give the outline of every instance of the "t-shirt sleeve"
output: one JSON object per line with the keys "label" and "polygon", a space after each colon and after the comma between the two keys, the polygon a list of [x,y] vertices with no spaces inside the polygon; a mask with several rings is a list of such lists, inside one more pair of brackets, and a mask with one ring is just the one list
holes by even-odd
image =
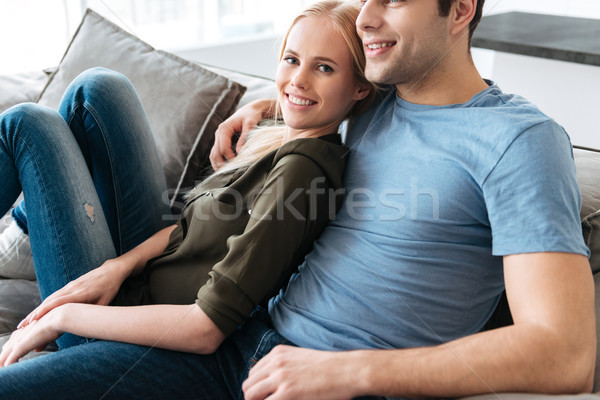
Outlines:
{"label": "t-shirt sleeve", "polygon": [[328,203],[328,190],[319,191],[320,195],[311,198],[311,182],[318,178],[321,188],[325,182],[324,173],[318,165],[307,157],[295,153],[282,158],[269,173],[263,186],[251,206],[249,220],[242,234],[230,237],[227,241],[228,252],[224,258],[212,268],[208,282],[200,288],[196,302],[218,327],[228,336],[243,322],[266,295],[273,292],[286,274],[291,274],[290,265],[297,256],[296,252],[305,247],[303,243],[312,243],[328,219],[322,215],[312,215],[311,210],[315,210],[314,200],[322,205]]}
{"label": "t-shirt sleeve", "polygon": [[571,144],[567,135],[561,127],[553,121],[549,120],[532,127],[520,134],[508,147],[483,183],[483,191],[492,232],[492,250],[494,255],[500,256],[512,254],[539,252],[566,252],[589,256],[589,251],[583,240],[580,219],[581,199],[576,177]]}

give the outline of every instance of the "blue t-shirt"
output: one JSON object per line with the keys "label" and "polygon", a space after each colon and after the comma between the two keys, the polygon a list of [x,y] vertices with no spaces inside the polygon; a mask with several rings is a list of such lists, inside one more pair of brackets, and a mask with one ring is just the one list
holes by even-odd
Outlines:
{"label": "blue t-shirt", "polygon": [[569,138],[561,127],[521,97],[502,93],[496,85],[492,84],[463,105],[431,106],[408,103],[390,91],[378,105],[348,125],[346,143],[351,150],[346,166],[344,203],[335,220],[328,225],[285,290],[269,302],[269,310],[274,326],[280,333],[299,346],[327,350],[341,350],[363,348],[404,348],[435,345],[480,331],[493,312],[504,288],[502,256],[530,252],[557,251],[589,255],[582,237],[579,215],[580,199]]}

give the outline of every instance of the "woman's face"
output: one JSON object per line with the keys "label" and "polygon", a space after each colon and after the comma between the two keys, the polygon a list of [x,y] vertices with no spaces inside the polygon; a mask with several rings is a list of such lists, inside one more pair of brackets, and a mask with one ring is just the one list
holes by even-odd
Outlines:
{"label": "woman's face", "polygon": [[277,71],[276,80],[278,91],[278,97],[283,117],[288,129],[303,132],[303,136],[314,136],[333,132],[352,108],[356,101],[365,97],[368,93],[354,78],[351,54],[341,34],[334,30],[328,18],[320,17],[306,17],[298,21],[291,30]]}

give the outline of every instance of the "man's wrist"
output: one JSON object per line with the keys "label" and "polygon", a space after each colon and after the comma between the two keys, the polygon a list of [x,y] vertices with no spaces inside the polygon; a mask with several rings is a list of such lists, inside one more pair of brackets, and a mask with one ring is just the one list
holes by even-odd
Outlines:
{"label": "man's wrist", "polygon": [[372,350],[356,350],[347,353],[348,359],[347,363],[351,366],[353,373],[348,375],[352,379],[347,384],[351,385],[353,388],[354,397],[373,395],[377,395],[376,390],[376,385],[377,377],[381,375],[381,365],[378,365],[374,358],[376,351]]}

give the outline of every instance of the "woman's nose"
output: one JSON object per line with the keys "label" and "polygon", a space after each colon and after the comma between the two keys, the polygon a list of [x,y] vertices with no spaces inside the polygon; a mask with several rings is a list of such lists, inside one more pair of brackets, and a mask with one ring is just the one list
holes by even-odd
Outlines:
{"label": "woman's nose", "polygon": [[299,68],[293,76],[291,82],[292,86],[299,88],[306,89],[308,85],[308,80],[306,72],[303,68]]}

